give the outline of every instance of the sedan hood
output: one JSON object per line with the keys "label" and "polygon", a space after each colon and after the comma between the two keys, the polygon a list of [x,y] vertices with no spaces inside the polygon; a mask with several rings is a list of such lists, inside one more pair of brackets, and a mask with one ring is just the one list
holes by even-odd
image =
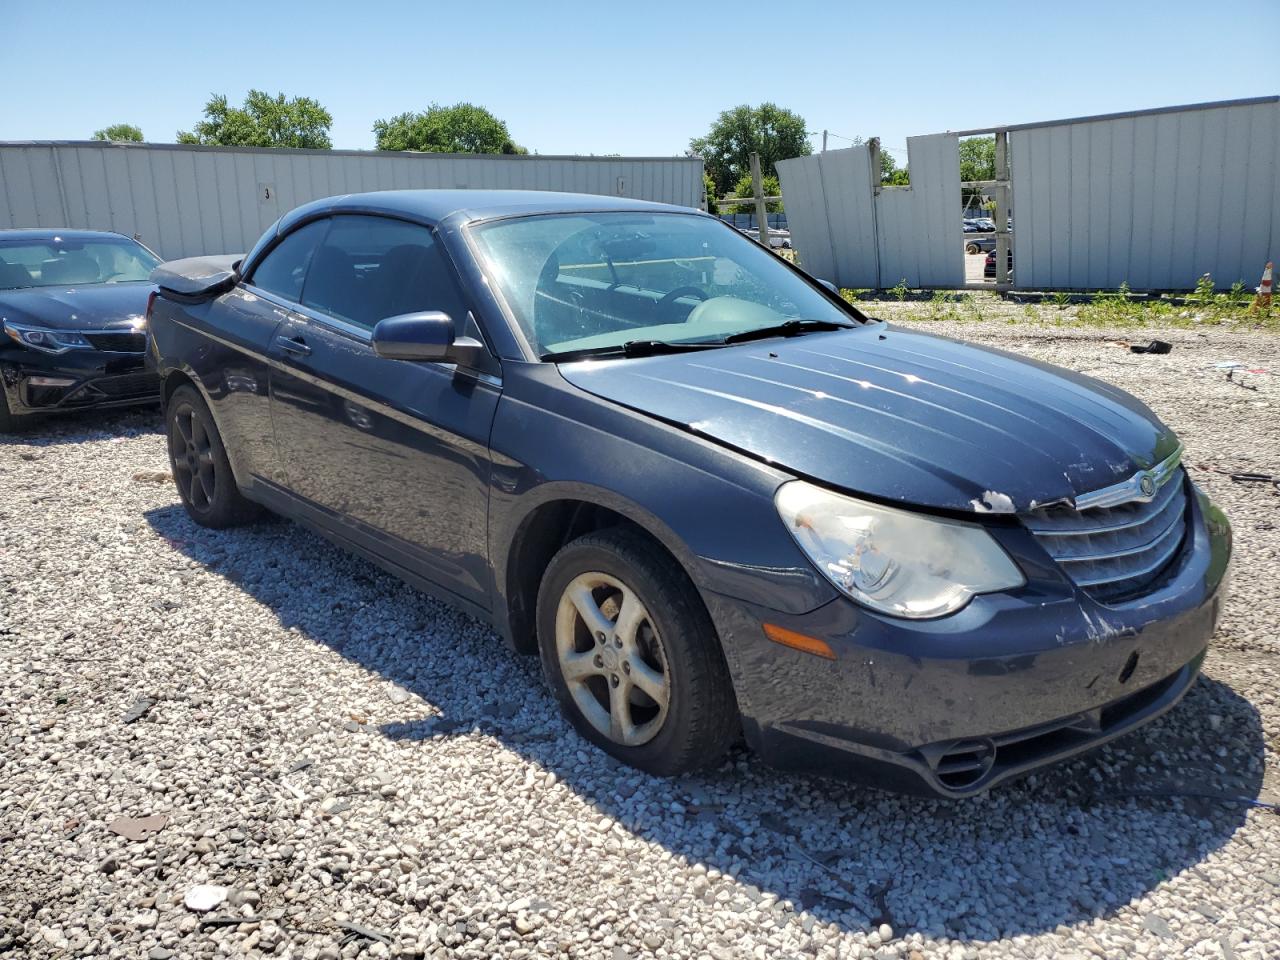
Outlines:
{"label": "sedan hood", "polygon": [[144,316],[148,297],[155,288],[152,284],[141,282],[34,288],[0,291],[0,319],[58,329],[84,330],[118,326]]}
{"label": "sedan hood", "polygon": [[874,323],[857,329],[650,358],[576,362],[560,366],[561,374],[578,388],[682,427],[777,466],[837,488],[885,500],[943,509],[978,512],[1017,512],[1114,484],[1174,453],[1178,441],[1150,410],[1128,394],[1094,379],[1014,355]]}

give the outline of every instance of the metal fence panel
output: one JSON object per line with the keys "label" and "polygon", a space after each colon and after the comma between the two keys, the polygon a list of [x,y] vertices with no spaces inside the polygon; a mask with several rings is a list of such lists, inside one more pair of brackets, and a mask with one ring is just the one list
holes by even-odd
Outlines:
{"label": "metal fence panel", "polygon": [[912,287],[958,287],[964,284],[964,267],[961,220],[954,212],[961,207],[958,137],[951,133],[907,138],[908,164],[911,174],[911,187],[883,187],[877,197],[876,217],[880,244],[879,287],[889,286],[904,279]]}
{"label": "metal fence panel", "polygon": [[552,190],[620,196],[699,207],[703,199],[703,162],[697,158],[648,158],[448,155],[343,151],[301,151],[93,142],[0,143],[0,227],[64,227],[111,230],[138,237],[166,258],[245,251],[281,215],[303,203],[326,196],[383,189],[455,187]]}
{"label": "metal fence panel", "polygon": [[[776,166],[787,212],[793,247],[805,269],[812,275],[828,279],[843,286],[857,286],[852,278],[844,278],[836,272],[834,251],[831,239],[829,216],[819,157],[801,157],[778,162]],[[865,151],[865,147],[852,149]]]}
{"label": "metal fence panel", "polygon": [[844,287],[869,287],[880,286],[874,279],[878,273],[878,255],[876,247],[874,189],[878,176],[873,180],[871,151],[865,145],[817,154],[823,182],[827,187],[826,194],[829,211],[829,235],[833,250],[835,282]]}
{"label": "metal fence panel", "polygon": [[778,169],[793,244],[804,267],[811,273],[848,288],[883,287],[904,279],[912,286],[961,286],[965,280],[961,238],[958,140],[952,133],[907,139],[912,186],[877,188],[879,176],[869,147],[862,145],[779,162]]}
{"label": "metal fence panel", "polygon": [[1010,130],[1016,286],[1026,289],[1111,289],[1127,281],[1133,289],[1186,289],[1208,272],[1221,288],[1238,281],[1255,286],[1263,264],[1280,253],[1280,100],[1268,98],[1253,102],[1216,104],[1035,125]]}

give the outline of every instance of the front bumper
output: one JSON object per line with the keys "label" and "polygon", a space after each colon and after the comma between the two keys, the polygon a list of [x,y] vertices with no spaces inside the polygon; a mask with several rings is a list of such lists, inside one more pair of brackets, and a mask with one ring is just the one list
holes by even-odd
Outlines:
{"label": "front bumper", "polygon": [[[801,616],[789,616],[719,595],[704,595],[724,643],[749,743],[770,764],[855,777],[897,790],[959,798],[1097,746],[1134,729],[1173,707],[1193,684],[1219,615],[1230,552],[1230,528],[1222,514],[1200,495],[1192,497],[1187,545],[1159,589],[1135,601],[1103,606],[1075,589],[1039,589],[1034,579],[1020,592],[980,596],[955,615],[928,621],[907,621],[877,615],[842,597]],[[837,655],[834,662],[774,644],[762,634],[765,621],[826,641]]]}
{"label": "front bumper", "polygon": [[0,354],[0,382],[10,414],[18,416],[135,405],[159,401],[160,381],[157,375],[145,368],[143,354],[106,352],[91,350],[71,350],[61,354],[46,354],[26,349],[14,349]]}

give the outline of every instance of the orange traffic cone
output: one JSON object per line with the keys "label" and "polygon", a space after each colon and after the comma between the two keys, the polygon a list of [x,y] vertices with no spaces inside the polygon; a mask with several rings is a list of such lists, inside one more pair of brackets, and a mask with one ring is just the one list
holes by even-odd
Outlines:
{"label": "orange traffic cone", "polygon": [[1256,295],[1249,313],[1254,314],[1263,309],[1269,309],[1272,303],[1272,278],[1273,266],[1272,262],[1267,262],[1264,269],[1260,285],[1256,289]]}

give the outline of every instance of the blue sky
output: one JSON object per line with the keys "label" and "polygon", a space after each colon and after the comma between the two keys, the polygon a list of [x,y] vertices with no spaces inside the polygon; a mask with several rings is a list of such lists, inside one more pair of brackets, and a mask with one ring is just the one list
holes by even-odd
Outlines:
{"label": "blue sky", "polygon": [[[801,114],[810,128],[848,137],[879,135],[888,148],[903,148],[910,134],[1280,93],[1279,0],[1226,0],[1215,4],[1168,2],[903,3],[731,2],[484,2],[245,2],[191,3],[1,2],[4,27],[0,139],[87,139],[94,130],[116,121],[138,124],[149,140],[172,141],[178,128],[191,128],[211,92],[226,93],[237,103],[250,87],[316,98],[332,112],[335,147],[371,149],[373,120],[430,104],[468,100],[486,106],[507,122],[516,141],[542,153],[680,154],[728,106],[772,100]],[[753,23],[767,28],[760,41],[749,38]]]}

